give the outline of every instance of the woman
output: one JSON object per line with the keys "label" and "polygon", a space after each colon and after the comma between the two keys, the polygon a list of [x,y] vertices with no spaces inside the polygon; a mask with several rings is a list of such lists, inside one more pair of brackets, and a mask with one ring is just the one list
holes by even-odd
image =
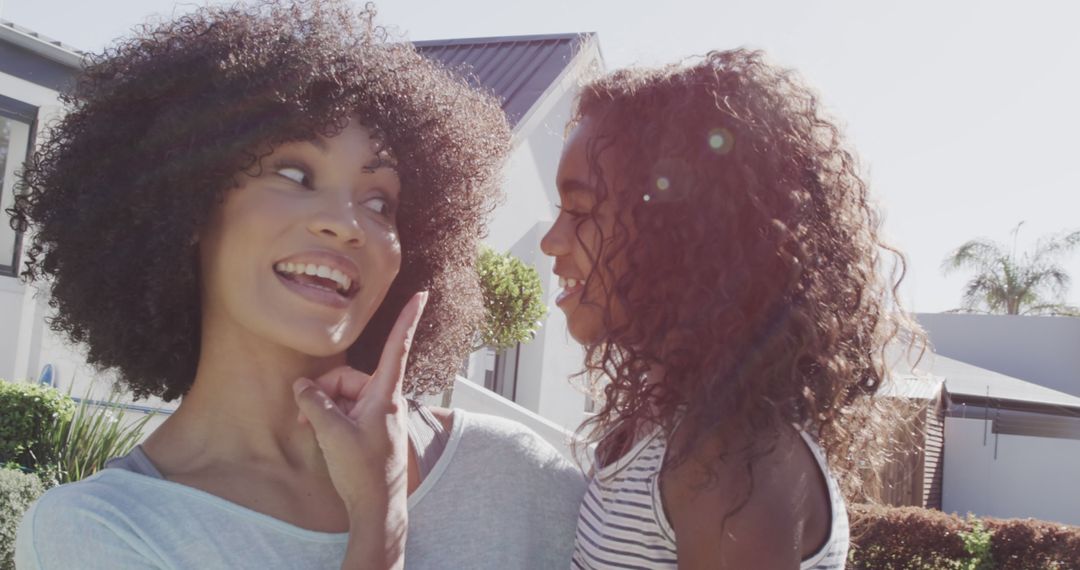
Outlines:
{"label": "woman", "polygon": [[[442,392],[470,345],[482,311],[473,261],[510,136],[500,107],[401,43],[384,42],[368,14],[358,15],[341,2],[321,2],[204,9],[140,32],[93,59],[65,101],[71,110],[50,132],[24,173],[24,191],[12,213],[19,230],[34,229],[26,276],[50,282],[55,329],[88,347],[88,362],[113,371],[135,395],[182,399],[178,409],[140,448],[84,481],[52,489],[24,516],[16,551],[19,568],[262,568],[399,567],[540,568],[563,565],[571,552],[573,515],[584,487],[581,475],[532,432],[497,418],[408,404],[407,430],[399,395]],[[408,543],[403,534],[408,494]]]}
{"label": "woman", "polygon": [[565,313],[571,335],[586,346],[586,372],[603,382],[603,405],[590,421],[597,446],[594,475],[581,510],[573,563],[576,568],[685,568],[738,569],[843,568],[849,532],[840,482],[854,495],[860,488],[857,460],[872,466],[873,454],[856,434],[873,433],[886,416],[865,413],[868,400],[883,380],[882,347],[898,332],[893,291],[878,272],[882,244],[867,188],[837,127],[821,112],[817,97],[792,72],[769,65],[758,51],[714,52],[691,64],[617,71],[583,87],[556,178],[562,210],[541,244],[565,286],[556,303]]}

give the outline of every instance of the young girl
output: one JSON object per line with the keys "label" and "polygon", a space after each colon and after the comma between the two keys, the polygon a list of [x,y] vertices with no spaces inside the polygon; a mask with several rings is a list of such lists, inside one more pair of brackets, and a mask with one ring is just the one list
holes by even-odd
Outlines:
{"label": "young girl", "polygon": [[182,397],[179,407],[143,445],[88,479],[50,490],[24,515],[15,555],[19,568],[387,568],[502,568],[562,566],[571,555],[576,511],[585,485],[579,471],[526,428],[495,418],[404,403],[401,394],[437,393],[446,387],[470,345],[483,311],[473,262],[510,136],[498,104],[418,55],[409,44],[382,42],[366,16],[330,0],[199,9],[172,22],[146,28],[90,62],[66,101],[70,112],[50,131],[24,173],[24,189],[12,214],[19,230],[33,229],[26,275],[49,285],[55,329],[87,347],[89,362],[114,372],[138,396]]}
{"label": "young girl", "polygon": [[595,469],[579,518],[573,565],[578,568],[842,569],[848,548],[847,517],[837,474],[850,492],[858,492],[857,462],[870,457],[855,435],[874,428],[864,406],[883,380],[882,347],[896,332],[893,290],[880,276],[878,221],[852,155],[836,127],[822,113],[816,96],[789,71],[768,65],[760,52],[713,52],[695,64],[616,72],[583,87],[557,174],[561,212],[542,244],[564,286],[556,302],[566,315],[570,334],[587,347],[586,373],[604,380],[602,405],[590,422],[597,443]]}

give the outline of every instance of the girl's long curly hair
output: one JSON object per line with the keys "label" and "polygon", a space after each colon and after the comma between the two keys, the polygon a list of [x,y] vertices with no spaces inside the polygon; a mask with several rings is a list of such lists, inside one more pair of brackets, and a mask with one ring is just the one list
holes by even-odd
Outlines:
{"label": "girl's long curly hair", "polygon": [[48,281],[53,329],[88,347],[88,362],[102,369],[113,369],[138,398],[154,394],[168,401],[184,394],[193,382],[200,347],[200,304],[194,237],[238,178],[281,143],[335,135],[356,115],[389,148],[403,187],[398,221],[403,253],[401,272],[350,354],[352,365],[371,371],[399,310],[416,290],[429,290],[431,294],[410,355],[405,388],[410,393],[436,393],[449,383],[472,344],[483,310],[474,264],[480,237],[498,191],[500,167],[510,141],[506,117],[494,99],[470,89],[464,80],[420,56],[410,44],[390,41],[372,23],[373,9],[358,11],[339,0],[315,0],[201,8],[168,22],[147,26],[90,59],[73,90],[61,96],[69,112],[49,132],[23,171],[19,197],[10,212],[17,231],[33,230],[24,278]]}
{"label": "girl's long curly hair", "polygon": [[[739,50],[710,53],[696,64],[616,71],[583,87],[571,125],[588,118],[594,135],[587,152],[600,200],[614,199],[617,224],[594,255],[598,263],[627,267],[607,284],[603,306],[605,337],[587,346],[584,375],[603,396],[601,409],[583,427],[597,443],[600,465],[616,460],[643,425],[660,425],[670,437],[677,422],[681,436],[668,459],[679,463],[711,434],[748,433],[754,441],[745,447],[723,450],[750,463],[771,445],[783,424],[795,424],[817,435],[850,496],[857,493],[876,446],[860,434],[873,433],[891,416],[871,401],[885,379],[884,346],[905,329],[916,339],[918,330],[899,310],[895,290],[903,273],[904,257],[881,242],[878,217],[856,163],[837,126],[823,114],[818,97],[791,71],[772,66],[759,51]],[[650,386],[645,375],[654,362],[665,370],[660,385]],[[599,154],[614,151],[612,172],[601,171]],[[882,275],[883,253],[895,259],[890,275]]]}

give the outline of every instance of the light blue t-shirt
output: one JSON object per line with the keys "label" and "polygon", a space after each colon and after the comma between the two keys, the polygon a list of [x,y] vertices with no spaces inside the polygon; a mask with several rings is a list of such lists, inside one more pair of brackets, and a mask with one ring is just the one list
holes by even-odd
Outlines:
{"label": "light blue t-shirt", "polygon": [[[116,468],[102,471],[82,481],[48,490],[27,512],[20,526],[16,547],[16,567],[20,570],[100,569],[121,570],[140,568],[181,569],[336,569],[341,567],[348,534],[309,531],[181,484]],[[567,568],[571,559],[578,508],[586,486],[582,473],[531,430],[505,419],[455,410],[449,440],[440,459],[408,501],[410,522],[405,565],[411,569],[532,569]]]}

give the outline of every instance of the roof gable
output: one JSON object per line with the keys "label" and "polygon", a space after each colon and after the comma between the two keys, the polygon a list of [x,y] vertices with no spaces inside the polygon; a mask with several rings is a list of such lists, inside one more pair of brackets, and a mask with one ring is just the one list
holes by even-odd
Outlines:
{"label": "roof gable", "polygon": [[519,122],[571,63],[583,45],[593,37],[593,33],[566,34],[420,41],[413,43],[423,55],[438,61],[450,69],[463,75],[473,86],[489,92],[499,99],[512,127],[516,127]]}

